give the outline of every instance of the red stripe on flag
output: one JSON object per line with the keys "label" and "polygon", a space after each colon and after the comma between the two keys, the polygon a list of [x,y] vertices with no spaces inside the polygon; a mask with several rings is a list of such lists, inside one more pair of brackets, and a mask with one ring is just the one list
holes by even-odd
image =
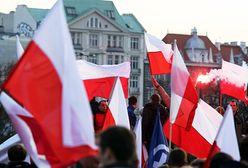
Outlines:
{"label": "red stripe on flag", "polygon": [[[192,127],[188,132],[186,129],[179,126],[175,124],[173,124],[172,127],[172,142],[179,147],[183,149],[187,152],[197,157],[202,158],[206,158],[211,148],[211,144],[194,129],[196,128]],[[164,128],[164,133],[168,139],[169,137],[169,130],[170,124],[169,119],[164,125],[163,130]]]}
{"label": "red stripe on flag", "polygon": [[111,111],[110,110],[109,108],[106,113],[106,114],[103,126],[102,131],[108,128],[116,125],[116,123],[113,116]]}
{"label": "red stripe on flag", "polygon": [[189,129],[191,128],[195,113],[195,111],[197,107],[198,100],[198,96],[195,89],[193,84],[190,78],[188,78],[187,84],[185,90],[184,95],[182,95],[182,99],[177,117],[175,123],[176,124],[183,127],[187,129]]}
{"label": "red stripe on flag", "polygon": [[148,59],[149,59],[151,75],[167,74],[171,73],[171,63],[168,63],[165,58],[162,52],[160,51],[156,51],[158,52],[148,52]]}
{"label": "red stripe on flag", "polygon": [[223,79],[220,83],[220,86],[221,94],[225,94],[233,97],[243,101],[247,104],[248,104],[248,99],[246,95],[247,93],[247,88],[245,88],[245,84],[242,86],[238,86],[229,82],[223,81]]}
{"label": "red stripe on flag", "polygon": [[[110,98],[112,91],[114,87],[116,77],[107,77],[103,78],[91,79],[83,80],[87,93],[89,101],[90,100],[95,96],[102,97],[108,99]],[[121,82],[125,97],[126,98],[128,98],[128,78],[120,77]]]}
{"label": "red stripe on flag", "polygon": [[[22,118],[30,127],[31,130],[34,135],[34,139],[38,146],[38,151],[41,154],[48,154],[47,158],[50,164],[54,167],[60,167],[68,165],[77,161],[83,157],[97,154],[89,146],[83,146],[68,148],[64,147],[62,140],[62,104],[62,85],[56,70],[51,62],[46,55],[33,40],[32,40],[18,65],[14,70],[14,71],[9,78],[7,83],[5,83],[4,88],[17,102],[21,103],[25,109],[32,114],[33,118]],[[51,145],[45,146],[41,146],[48,143]]]}

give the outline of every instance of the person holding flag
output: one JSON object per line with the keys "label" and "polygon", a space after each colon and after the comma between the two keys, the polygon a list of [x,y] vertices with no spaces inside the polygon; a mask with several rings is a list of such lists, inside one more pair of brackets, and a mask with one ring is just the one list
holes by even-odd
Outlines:
{"label": "person holding flag", "polygon": [[154,123],[154,125],[151,142],[149,151],[148,164],[148,168],[157,168],[165,163],[166,163],[168,156],[169,152],[168,143],[163,133],[162,125],[160,121],[160,112],[158,107],[156,113],[155,125]]}

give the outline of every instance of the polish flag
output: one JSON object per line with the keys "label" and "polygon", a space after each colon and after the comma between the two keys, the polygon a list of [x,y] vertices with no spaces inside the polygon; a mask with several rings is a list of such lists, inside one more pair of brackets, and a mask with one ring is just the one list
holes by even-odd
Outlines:
{"label": "polish flag", "polygon": [[240,161],[240,156],[238,143],[236,133],[234,121],[233,112],[230,106],[228,106],[222,121],[217,135],[211,149],[206,162],[205,165],[205,167],[209,167],[210,161],[211,159],[214,155],[215,154],[219,152],[223,152],[230,155],[235,160]]}
{"label": "polish flag", "polygon": [[[172,142],[179,147],[183,149],[187,152],[199,158],[205,158],[207,157],[216,136],[223,117],[214,109],[202,100],[200,99],[198,104],[192,126],[190,130],[186,130],[186,129],[175,124],[172,124]],[[169,134],[170,124],[168,120],[164,126],[164,132],[168,139],[169,138]]]}
{"label": "polish flag", "polygon": [[103,126],[103,130],[109,127],[116,125],[125,127],[129,129],[130,129],[130,125],[128,115],[127,106],[123,91],[120,79],[118,78],[117,77],[115,84],[114,90],[113,90],[111,98],[109,104],[109,109],[105,117],[104,125]]}
{"label": "polish flag", "polygon": [[170,44],[167,44],[165,43],[161,40],[147,33],[145,33],[145,41],[147,49],[148,61],[149,59],[151,75],[167,74],[171,73],[171,68],[173,53],[172,49]]}
{"label": "polish flag", "polygon": [[171,76],[171,90],[170,121],[173,125],[174,124],[178,125],[187,129],[190,129],[192,124],[193,119],[195,114],[195,110],[197,107],[198,100],[198,96],[196,90],[190,77],[190,75],[186,67],[182,57],[178,49],[176,43],[174,46],[174,54],[172,63]]}
{"label": "polish flag", "polygon": [[65,17],[63,1],[59,0],[50,11],[44,21],[36,32],[34,38],[30,43],[22,57],[19,60],[14,69],[3,85],[0,99],[28,152],[37,166],[42,168],[51,167],[65,167],[79,160],[84,157],[96,155],[96,150],[92,117],[90,106],[87,97],[86,92],[78,73],[76,66],[75,56],[70,35]]}
{"label": "polish flag", "polygon": [[120,64],[114,65],[98,65],[82,60],[78,61],[77,60],[77,64],[80,75],[80,77],[83,81],[88,95],[89,100],[90,100],[95,96],[103,97],[104,98],[109,99],[111,95],[111,93],[114,87],[116,77],[119,77],[121,82],[122,87],[124,92],[125,98],[128,98],[128,81],[130,74],[130,64],[129,62],[125,62]]}
{"label": "polish flag", "polygon": [[223,73],[221,78],[220,87],[221,93],[224,94],[228,95],[243,101],[247,104],[248,104],[247,90],[248,76],[248,69],[245,68],[222,60],[222,73]]}

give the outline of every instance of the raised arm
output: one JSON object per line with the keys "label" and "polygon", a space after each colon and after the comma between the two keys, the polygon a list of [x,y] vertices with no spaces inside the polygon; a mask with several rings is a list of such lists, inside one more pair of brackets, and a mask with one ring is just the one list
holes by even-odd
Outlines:
{"label": "raised arm", "polygon": [[162,86],[159,85],[159,84],[153,76],[151,76],[152,83],[154,87],[158,92],[162,99],[162,100],[168,109],[169,107],[170,109],[170,97],[167,93]]}

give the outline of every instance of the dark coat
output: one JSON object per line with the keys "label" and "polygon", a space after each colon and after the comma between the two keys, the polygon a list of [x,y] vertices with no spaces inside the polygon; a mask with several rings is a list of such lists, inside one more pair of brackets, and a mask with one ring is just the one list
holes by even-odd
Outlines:
{"label": "dark coat", "polygon": [[164,105],[152,103],[149,103],[145,105],[143,109],[142,124],[142,143],[145,143],[146,146],[148,151],[149,151],[149,147],[152,135],[155,122],[156,115],[157,109],[158,107],[160,112],[160,118],[162,126],[169,117],[169,113],[168,109],[163,106]]}

